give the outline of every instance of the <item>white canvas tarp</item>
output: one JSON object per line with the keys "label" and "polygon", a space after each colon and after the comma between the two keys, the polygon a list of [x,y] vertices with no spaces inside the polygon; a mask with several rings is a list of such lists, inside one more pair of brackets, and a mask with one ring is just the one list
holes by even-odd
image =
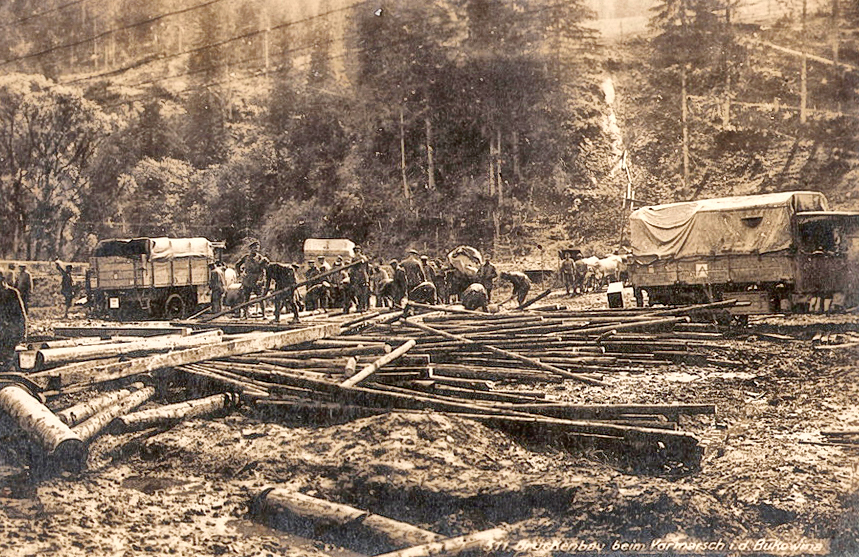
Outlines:
{"label": "white canvas tarp", "polygon": [[348,239],[336,238],[331,239],[309,238],[305,240],[303,248],[305,258],[309,260],[314,259],[319,256],[323,256],[329,259],[337,256],[350,257],[354,257],[354,251],[355,243]]}
{"label": "white canvas tarp", "polygon": [[483,262],[482,255],[477,249],[470,246],[461,245],[450,252],[447,256],[448,262],[458,271],[464,275],[472,278],[476,276],[478,270]]}
{"label": "white canvas tarp", "polygon": [[764,195],[721,198],[646,207],[634,211],[630,218],[632,252],[637,257],[683,257],[706,256],[730,253],[772,253],[790,248],[793,242],[790,219],[798,211],[827,211],[827,203],[823,194],[816,192],[785,192]]}
{"label": "white canvas tarp", "polygon": [[214,255],[211,243],[207,238],[174,238],[160,237],[150,239],[150,257],[151,261],[168,260],[183,257],[205,257],[213,260]]}

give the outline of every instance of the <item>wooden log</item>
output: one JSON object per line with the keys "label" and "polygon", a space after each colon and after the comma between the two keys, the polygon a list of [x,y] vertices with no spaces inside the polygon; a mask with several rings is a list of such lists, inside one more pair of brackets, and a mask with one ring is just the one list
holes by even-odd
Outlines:
{"label": "wooden log", "polygon": [[480,345],[488,351],[510,358],[525,362],[533,366],[558,375],[571,378],[593,385],[605,386],[605,383],[587,375],[578,375],[570,373],[565,370],[543,363],[536,359],[525,356],[489,345],[480,343],[459,335],[454,335],[429,326],[406,319],[404,323],[410,326],[447,338]]}
{"label": "wooden log", "polygon": [[441,535],[383,516],[349,506],[321,499],[290,490],[279,488],[269,488],[257,495],[250,504],[251,513],[274,526],[286,529],[294,534],[315,537],[322,533],[327,533],[327,540],[348,543],[351,549],[362,551],[370,550],[376,552],[380,546],[386,549],[399,548],[432,542],[443,539]]}
{"label": "wooden log", "polygon": [[270,396],[269,391],[246,378],[237,379],[223,374],[218,370],[211,369],[197,364],[187,364],[176,368],[189,375],[209,381],[214,382],[220,385],[235,389],[244,396],[255,397],[266,397]]}
{"label": "wooden log", "polygon": [[711,404],[590,404],[545,403],[541,404],[519,404],[509,407],[518,411],[565,419],[609,419],[622,418],[632,415],[662,415],[673,421],[677,421],[680,415],[698,415],[702,414],[715,415],[716,406]]}
{"label": "wooden log", "polygon": [[354,357],[350,357],[347,361],[344,372],[345,377],[349,378],[354,376],[357,371],[357,361]]}
{"label": "wooden log", "polygon": [[33,440],[43,449],[51,459],[64,469],[71,471],[80,471],[84,465],[87,457],[87,450],[83,440],[27,390],[20,385],[7,384],[0,389],[0,409],[5,413]]}
{"label": "wooden log", "polygon": [[680,317],[671,317],[643,320],[613,325],[588,327],[568,332],[577,335],[596,335],[612,331],[631,330],[635,329],[656,327],[689,321],[689,317],[684,316]]}
{"label": "wooden log", "polygon": [[119,401],[113,405],[106,408],[95,414],[86,420],[73,427],[72,431],[78,435],[82,441],[87,442],[95,437],[115,418],[141,405],[152,397],[155,393],[154,387],[144,387],[144,388],[134,392]]}
{"label": "wooden log", "polygon": [[223,334],[220,330],[203,332],[198,334],[184,336],[178,335],[171,335],[166,338],[153,338],[136,342],[115,343],[41,349],[36,354],[36,368],[41,369],[54,366],[60,363],[76,361],[142,352],[153,352],[178,349],[217,343],[221,342]]}
{"label": "wooden log", "polygon": [[534,304],[536,302],[543,299],[551,294],[553,288],[548,288],[534,298],[519,305],[517,309],[519,310],[523,310]]}
{"label": "wooden log", "polygon": [[97,366],[85,373],[66,371],[62,367],[29,375],[28,378],[43,389],[58,388],[74,383],[94,384],[118,379],[169,367],[175,367],[185,364],[261,351],[339,334],[338,324],[332,323],[281,332],[257,334],[217,344],[181,350]]}
{"label": "wooden log", "polygon": [[346,356],[375,355],[386,354],[391,352],[391,346],[386,344],[381,346],[361,347],[347,347],[339,348],[288,350],[284,350],[277,352],[285,357],[298,359],[319,358],[329,358]]}
{"label": "wooden log", "polygon": [[150,326],[144,325],[87,326],[54,326],[54,334],[63,337],[102,337],[107,338],[119,335],[148,336],[157,336],[173,334],[187,335],[191,333],[191,329],[183,326],[173,326],[165,324],[158,325],[154,324]]}
{"label": "wooden log", "polygon": [[55,340],[29,343],[27,346],[29,350],[37,350],[49,348],[56,348],[87,345],[98,344],[105,342],[99,337],[82,337],[80,338],[76,338]]}
{"label": "wooden log", "polygon": [[206,397],[136,412],[115,418],[109,427],[118,432],[125,432],[174,424],[179,421],[190,418],[203,416],[221,411],[228,408],[236,402],[227,392]]}
{"label": "wooden log", "polygon": [[286,419],[314,423],[322,423],[326,425],[341,421],[348,421],[388,413],[386,409],[373,408],[362,406],[343,404],[335,402],[305,400],[263,399],[253,401],[253,407],[259,411],[281,415]]}
{"label": "wooden log", "polygon": [[533,370],[501,368],[486,366],[466,366],[458,364],[444,363],[434,363],[432,367],[434,375],[459,377],[467,379],[481,379],[501,381],[536,382],[562,382],[563,378],[544,372]]}
{"label": "wooden log", "polygon": [[468,550],[486,548],[489,553],[493,553],[494,543],[504,539],[508,533],[502,528],[495,528],[479,532],[412,547],[375,556],[377,557],[446,557],[458,554]]}
{"label": "wooden log", "polygon": [[378,359],[371,364],[363,368],[354,375],[341,382],[341,386],[348,388],[356,385],[368,378],[380,368],[388,363],[395,360],[410,350],[417,342],[413,339]]}
{"label": "wooden log", "polygon": [[100,395],[78,404],[57,412],[57,417],[64,423],[70,426],[73,426],[85,420],[104,409],[114,404],[128,396],[133,392],[143,388],[144,384],[141,382],[135,382],[123,389],[104,393]]}

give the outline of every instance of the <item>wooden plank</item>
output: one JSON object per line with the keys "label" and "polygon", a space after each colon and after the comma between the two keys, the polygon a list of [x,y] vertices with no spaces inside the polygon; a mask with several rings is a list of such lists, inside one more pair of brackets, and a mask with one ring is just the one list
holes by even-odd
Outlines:
{"label": "wooden plank", "polygon": [[349,388],[356,385],[369,377],[383,366],[395,360],[404,354],[416,345],[416,341],[412,339],[394,350],[378,359],[369,365],[363,368],[353,376],[341,382],[341,386]]}
{"label": "wooden plank", "polygon": [[455,335],[406,319],[404,323],[410,326],[447,338],[480,345],[488,351],[501,355],[505,357],[518,360],[539,368],[561,376],[570,378],[593,385],[605,386],[605,383],[594,378],[583,374],[574,374],[560,368],[543,363],[536,359],[524,356],[486,344],[474,341],[463,336]]}
{"label": "wooden plank", "polygon": [[175,334],[186,335],[191,334],[191,329],[188,327],[165,325],[141,326],[126,325],[108,326],[60,326],[54,327],[54,334],[63,337],[89,337],[96,336],[106,338],[117,336],[155,336],[171,334]]}
{"label": "wooden plank", "polygon": [[65,371],[60,368],[32,374],[28,377],[43,389],[52,388],[60,388],[75,383],[85,383],[94,384],[175,366],[278,348],[330,336],[336,336],[339,332],[339,325],[332,323],[287,331],[250,335],[235,340],[168,353],[160,354],[97,366],[85,372]]}

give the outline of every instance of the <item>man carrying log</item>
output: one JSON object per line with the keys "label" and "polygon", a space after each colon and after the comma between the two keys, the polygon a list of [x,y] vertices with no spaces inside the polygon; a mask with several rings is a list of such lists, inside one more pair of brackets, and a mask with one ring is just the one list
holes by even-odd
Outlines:
{"label": "man carrying log", "polygon": [[26,315],[23,303],[17,290],[6,283],[5,277],[0,272],[0,370],[11,371],[16,368],[15,358],[16,354],[15,347],[24,340],[26,333]]}
{"label": "man carrying log", "polygon": [[499,277],[500,279],[509,281],[513,286],[513,291],[510,297],[502,303],[502,305],[515,297],[517,299],[519,307],[523,304],[531,287],[531,282],[525,273],[518,271],[514,271],[510,272],[502,272]]}
{"label": "man carrying log", "polygon": [[299,316],[298,307],[295,301],[294,289],[292,289],[297,283],[294,268],[290,265],[273,262],[269,262],[265,268],[266,280],[263,296],[268,293],[272,282],[274,282],[276,292],[285,289],[290,289],[280,293],[274,297],[274,322],[280,322],[280,314],[283,308],[291,309],[294,315],[293,322],[299,322]]}

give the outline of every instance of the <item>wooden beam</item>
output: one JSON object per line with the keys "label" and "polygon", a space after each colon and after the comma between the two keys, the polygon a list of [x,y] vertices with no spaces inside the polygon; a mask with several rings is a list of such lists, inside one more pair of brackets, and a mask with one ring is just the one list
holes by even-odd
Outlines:
{"label": "wooden beam", "polygon": [[130,395],[131,393],[144,387],[143,382],[136,382],[123,389],[107,392],[78,404],[57,412],[57,417],[62,421],[70,426],[73,426],[83,421],[102,410],[116,403],[120,400]]}
{"label": "wooden beam", "polygon": [[52,388],[59,388],[75,383],[100,383],[170,367],[272,349],[326,337],[335,336],[339,333],[339,326],[335,323],[331,323],[287,331],[249,335],[234,340],[211,345],[105,364],[84,372],[68,372],[61,367],[29,375],[28,378],[43,389]]}
{"label": "wooden beam", "polygon": [[369,377],[383,366],[397,359],[415,346],[416,341],[412,339],[402,345],[389,353],[383,356],[364,368],[354,375],[341,382],[341,386],[346,388],[354,386],[358,384]]}
{"label": "wooden beam", "polygon": [[329,540],[348,544],[351,550],[378,550],[379,546],[386,549],[407,547],[442,540],[442,535],[399,521],[346,505],[325,500],[283,488],[269,488],[257,495],[250,505],[252,514],[265,519],[268,523],[300,535],[316,536],[319,532],[330,532]]}
{"label": "wooden beam", "polygon": [[472,340],[463,336],[451,334],[441,330],[407,319],[402,321],[407,325],[453,340],[463,341],[467,343],[479,345],[488,351],[510,358],[518,360],[539,368],[564,377],[570,378],[593,385],[605,386],[605,383],[597,379],[584,374],[574,374],[555,366],[546,364],[536,359],[524,356],[486,344]]}

